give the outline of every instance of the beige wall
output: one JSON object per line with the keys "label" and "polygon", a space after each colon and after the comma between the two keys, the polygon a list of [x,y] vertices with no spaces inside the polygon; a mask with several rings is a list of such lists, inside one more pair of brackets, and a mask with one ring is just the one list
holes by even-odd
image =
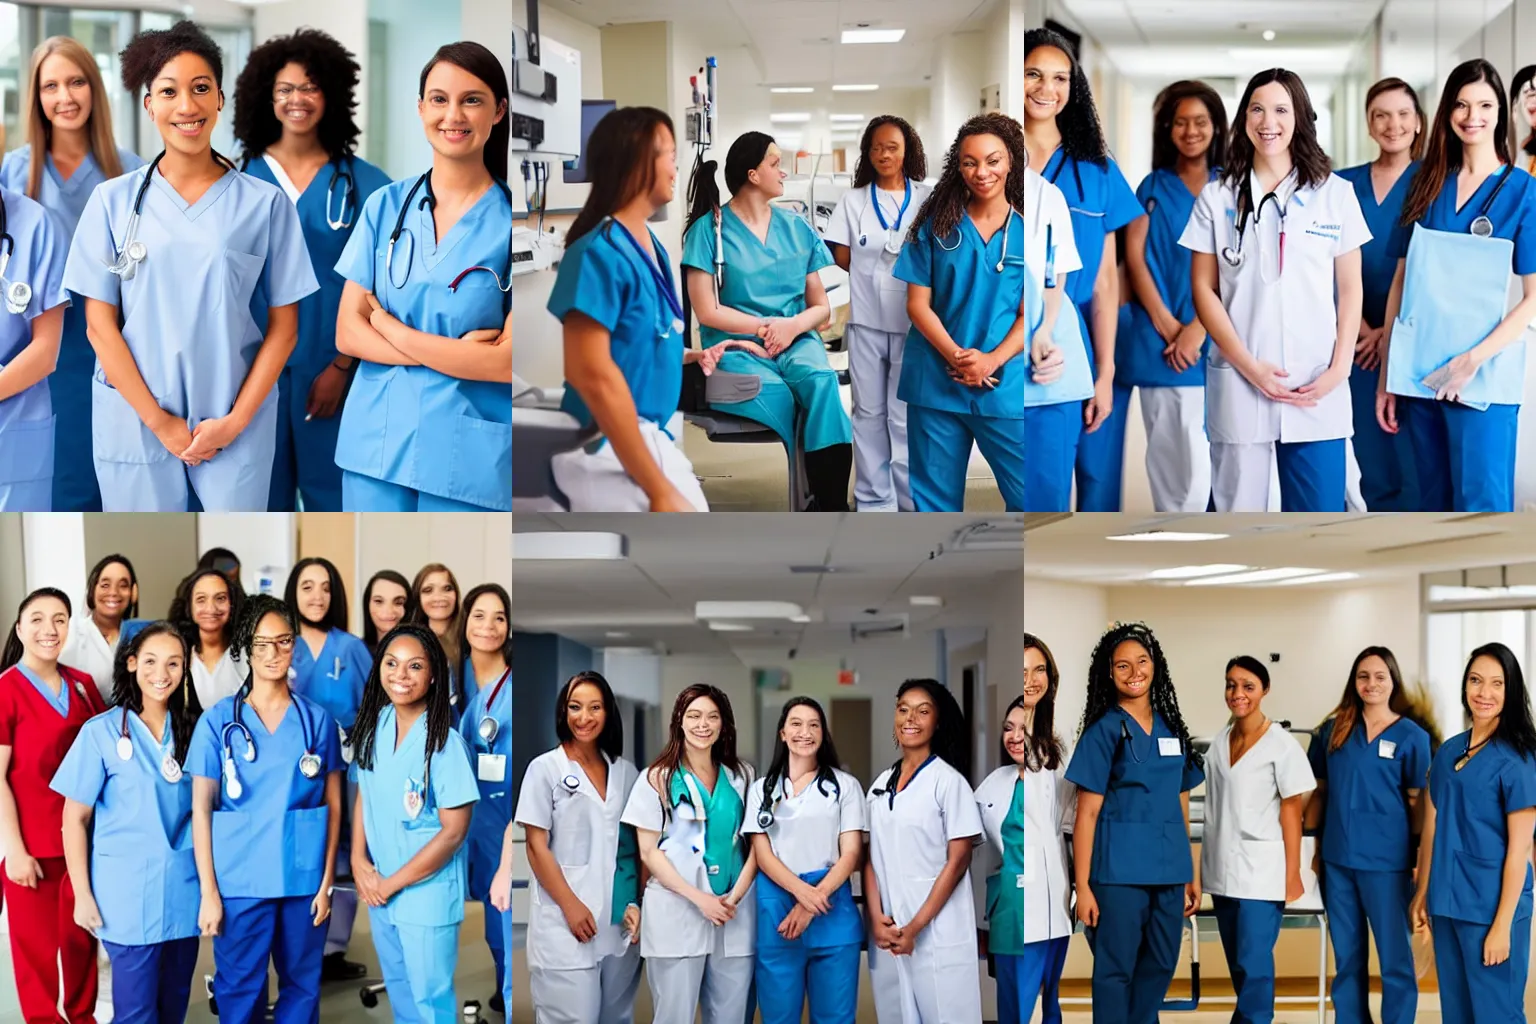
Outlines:
{"label": "beige wall", "polygon": [[132,561],[139,583],[141,618],[160,618],[166,616],[178,583],[196,567],[199,556],[195,513],[102,513],[83,515],[85,565],[87,570],[101,558],[112,553],[122,553]]}
{"label": "beige wall", "polygon": [[465,591],[482,582],[494,582],[509,588],[511,581],[511,515],[504,513],[370,513],[362,516],[357,533],[357,577],[362,582],[378,570],[392,567],[410,579],[423,564],[441,561],[453,571]]}

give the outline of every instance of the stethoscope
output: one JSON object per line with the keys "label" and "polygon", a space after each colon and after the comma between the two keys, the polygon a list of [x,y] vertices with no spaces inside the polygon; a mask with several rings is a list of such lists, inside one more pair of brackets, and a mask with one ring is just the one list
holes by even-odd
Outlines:
{"label": "stethoscope", "polygon": [[[183,766],[177,761],[174,752],[174,735],[168,718],[166,725],[167,732],[173,734],[169,747],[162,745],[162,758],[160,764],[160,774],[165,781],[172,784],[177,784],[184,778]],[[132,760],[134,753],[133,744],[129,734],[129,707],[125,704],[122,710],[120,735],[115,744],[117,756],[124,762]],[[248,760],[254,757],[254,748],[247,748],[252,752]]]}
{"label": "stethoscope", "polygon": [[[415,209],[435,210],[436,200],[429,171],[423,174],[416,180],[408,191],[398,213],[396,222],[389,238],[386,256],[386,276],[389,284],[399,290],[409,281],[410,263],[414,261],[414,235],[411,236],[412,258],[407,264],[405,277],[397,282],[393,273],[393,254],[404,230],[405,218],[412,209],[411,203],[417,192],[425,186],[425,193]],[[512,233],[509,233],[507,247],[507,263],[505,284],[499,275],[489,267],[477,266],[469,268],[459,274],[449,285],[450,292],[454,292],[466,276],[478,270],[491,274],[495,280],[499,291],[506,293],[511,291],[514,250]],[[502,191],[512,207],[512,194],[509,185],[493,177],[493,184]]]}
{"label": "stethoscope", "polygon": [[[1491,237],[1494,233],[1494,226],[1487,214],[1514,166],[1507,164],[1493,190],[1484,201],[1479,209],[1479,214],[1471,223],[1469,230],[1472,235],[1484,238]],[[6,301],[9,307],[9,295]]]}
{"label": "stethoscope", "polygon": [[645,264],[673,316],[671,331],[658,331],[658,341],[663,341],[673,332],[681,332],[683,325],[683,312],[680,300],[670,275],[662,271],[657,261],[647,254],[636,238],[618,221],[612,220],[613,225],[617,227]]}
{"label": "stethoscope", "polygon": [[1072,166],[1078,195],[1080,199],[1085,197],[1080,171],[1077,161],[1062,150],[1058,150],[1062,158],[1047,180],[1052,184],[1056,185],[1062,170],[1069,162]]}
{"label": "stethoscope", "polygon": [[[356,190],[355,180],[350,172],[344,165],[332,163],[332,174],[328,184],[326,198],[326,221],[331,230],[336,231],[351,228],[356,210],[355,198]],[[336,219],[332,219],[333,195],[338,182],[342,184],[340,214]],[[352,216],[348,215],[349,200],[352,205]]]}
{"label": "stethoscope", "polygon": [[[899,255],[902,247],[901,227],[912,196],[911,182],[909,178],[905,183],[905,191],[903,201],[896,217],[894,225],[888,224],[884,216],[875,182],[871,182],[870,187],[870,201],[882,230],[887,233],[884,249],[890,255]],[[862,247],[867,245],[867,234],[861,233],[858,244]]]}
{"label": "stethoscope", "polygon": [[495,685],[486,704],[486,713],[480,720],[477,726],[477,733],[481,740],[489,747],[495,740],[499,732],[499,724],[492,714],[492,710],[504,684],[510,675],[512,669],[508,667]]}
{"label": "stethoscope", "polygon": [[8,232],[7,208],[3,198],[0,198],[0,288],[3,288],[5,306],[8,312],[19,315],[25,312],[30,303],[33,290],[24,282],[10,282],[5,275],[15,249],[14,239]]}
{"label": "stethoscope", "polygon": [[[772,792],[765,793],[766,804],[759,812],[756,820],[759,827],[766,830],[772,827],[775,822],[775,815],[773,811],[773,804],[779,797],[781,789],[786,789],[792,786],[791,780],[786,776],[782,781],[781,785],[774,786]],[[827,775],[819,774],[816,781],[816,788],[824,796],[829,795],[825,787],[828,780]],[[841,799],[840,783],[834,775],[831,779],[834,799]]]}
{"label": "stethoscope", "polygon": [[[1007,257],[1012,221],[1017,211],[1009,204],[1003,234],[1003,244],[999,259],[994,268],[999,274],[1003,272]],[[939,247],[947,252],[952,252],[959,248],[962,239],[958,238],[955,246],[946,246],[941,239],[937,240]],[[957,229],[957,236],[961,234]]]}
{"label": "stethoscope", "polygon": [[1143,764],[1144,760],[1136,751],[1135,745],[1126,720],[1122,717],[1121,726],[1121,738],[1129,749],[1131,757],[1137,764]]}
{"label": "stethoscope", "polygon": [[[243,785],[239,780],[230,740],[232,731],[237,731],[243,738],[245,747],[242,757],[248,763],[256,761],[256,751],[253,734],[243,722],[241,716],[244,700],[237,695],[233,719],[221,729],[221,742],[223,753],[225,792],[230,799],[238,800],[243,793]],[[320,757],[314,753],[310,726],[297,699],[292,697],[292,708],[298,719],[303,735],[304,753],[299,760],[299,771],[307,779],[314,780],[320,776],[322,764]]]}
{"label": "stethoscope", "polygon": [[[898,791],[902,761],[898,760],[891,767],[886,787],[882,788],[876,788],[871,791],[871,796],[886,796],[888,801],[888,809],[894,810],[894,804]],[[908,780],[908,789],[919,773],[937,758],[937,754],[932,754],[917,768]]]}
{"label": "stethoscope", "polygon": [[[158,166],[166,153],[163,149],[150,164],[137,191],[126,226],[123,244],[116,254],[115,261],[106,268],[126,282],[135,276],[137,266],[147,258],[147,247],[137,236],[143,201]],[[212,150],[215,161],[233,171],[240,173],[235,164],[227,158]]]}
{"label": "stethoscope", "polygon": [[[1250,209],[1252,205],[1252,181],[1244,184],[1245,196],[1248,201],[1235,219],[1235,236],[1230,244],[1222,249],[1221,254],[1224,261],[1234,269],[1242,267],[1246,257],[1242,249],[1244,233],[1249,222]],[[1284,245],[1286,208],[1281,202],[1276,192],[1272,191],[1265,194],[1252,214],[1252,220],[1256,225],[1261,219],[1261,215],[1265,204],[1273,201],[1281,217],[1280,242],[1280,268],[1283,273]]]}

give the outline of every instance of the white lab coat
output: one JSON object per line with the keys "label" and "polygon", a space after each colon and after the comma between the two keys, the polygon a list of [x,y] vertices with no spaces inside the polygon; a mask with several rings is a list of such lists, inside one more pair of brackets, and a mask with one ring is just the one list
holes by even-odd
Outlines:
{"label": "white lab coat", "polygon": [[860,782],[848,773],[833,769],[839,786],[834,788],[814,780],[797,795],[793,794],[789,778],[781,780],[779,797],[773,804],[774,821],[765,829],[757,819],[763,806],[765,779],[757,779],[749,790],[742,829],[744,835],[763,833],[768,834],[774,855],[797,876],[831,867],[840,857],[840,837],[845,832],[862,832],[867,828],[866,803]]}
{"label": "white lab coat", "polygon": [[[1058,282],[1063,274],[1070,274],[1083,269],[1083,258],[1078,255],[1076,237],[1072,233],[1072,211],[1063,192],[1032,167],[1024,169],[1024,219],[1028,227],[1024,240],[1024,263],[1035,276],[1035,283],[1045,288],[1046,227],[1050,228],[1051,246],[1056,252],[1055,272]],[[1062,288],[1063,315],[1070,311],[1071,302]]]}
{"label": "white lab coat", "polygon": [[1206,759],[1206,788],[1201,853],[1201,877],[1203,891],[1236,899],[1283,901],[1285,897],[1285,852],[1280,820],[1281,800],[1313,791],[1317,784],[1300,742],[1278,723],[1272,721],[1264,735],[1233,766],[1230,761],[1230,736],[1234,725],[1226,726],[1213,742]]}
{"label": "white lab coat", "polygon": [[[892,230],[883,227],[870,200],[870,188],[848,190],[839,200],[823,238],[828,243],[849,247],[850,309],[849,323],[904,337],[911,325],[906,310],[907,284],[893,277],[896,256],[885,251],[886,240],[895,228],[905,193],[880,192],[881,211]],[[918,212],[931,193],[931,186],[913,181],[909,205],[900,219],[900,234],[904,240]]]}
{"label": "white lab coat", "polygon": [[[1073,928],[1070,906],[1072,887],[1067,871],[1067,838],[1075,821],[1076,787],[1064,777],[1071,756],[1065,750],[1057,770],[1024,772],[1024,871],[1022,880],[1002,879],[1004,886],[1021,884],[1024,889],[1024,942],[1031,943],[1071,936]],[[1017,765],[1008,764],[991,773],[974,792],[994,867],[1000,862],[1002,854],[1002,826],[1009,811],[1020,775]]]}
{"label": "white lab coat", "polygon": [[190,655],[191,673],[193,685],[199,701],[206,711],[225,698],[234,695],[245,683],[246,669],[235,659],[232,648],[227,648],[211,671],[194,650]]}
{"label": "white lab coat", "polygon": [[61,664],[90,675],[104,701],[110,705],[113,688],[113,665],[121,635],[119,630],[118,641],[109,644],[96,624],[90,610],[81,608],[72,618],[64,647],[59,659]]}
{"label": "white lab coat", "polygon": [[[1286,383],[1294,389],[1315,380],[1331,365],[1337,332],[1334,280],[1334,258],[1362,247],[1371,237],[1351,183],[1333,174],[1318,186],[1295,189],[1295,171],[1276,189],[1285,217],[1284,274],[1280,273],[1280,223],[1275,200],[1265,203],[1262,218],[1249,217],[1242,236],[1242,266],[1234,268],[1221,254],[1237,245],[1235,225],[1236,190],[1219,179],[1203,188],[1179,243],[1184,249],[1217,255],[1220,296],[1239,338],[1256,358],[1286,370]],[[1212,444],[1294,443],[1352,437],[1352,408],[1347,378],[1313,408],[1278,403],[1265,398],[1211,345],[1206,376],[1207,427]],[[1254,174],[1251,179],[1254,198],[1261,199],[1266,195]]]}

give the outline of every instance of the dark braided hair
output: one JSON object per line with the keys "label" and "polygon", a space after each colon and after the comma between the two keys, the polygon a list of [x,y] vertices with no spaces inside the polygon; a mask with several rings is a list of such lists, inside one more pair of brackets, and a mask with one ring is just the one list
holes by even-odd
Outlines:
{"label": "dark braided hair", "polygon": [[1093,651],[1089,671],[1087,700],[1079,732],[1079,737],[1108,712],[1120,704],[1120,697],[1114,683],[1112,663],[1116,648],[1125,641],[1134,641],[1146,649],[1153,661],[1153,678],[1149,694],[1152,708],[1179,740],[1186,754],[1186,764],[1196,768],[1202,767],[1202,759],[1193,746],[1188,728],[1181,715],[1166,658],[1153,632],[1142,622],[1116,624],[1104,633]]}
{"label": "dark braided hair", "polygon": [[391,704],[382,681],[382,663],[392,644],[398,638],[412,638],[422,647],[430,670],[430,683],[427,691],[425,764],[429,767],[432,754],[443,749],[453,728],[452,709],[449,699],[449,678],[447,657],[439,640],[429,626],[418,623],[402,622],[383,637],[370,672],[352,733],[356,765],[363,770],[374,769],[375,741],[378,721],[384,708]]}
{"label": "dark braided hair", "polygon": [[119,647],[113,661],[113,684],[111,702],[113,708],[127,708],[136,713],[143,712],[143,697],[136,673],[128,668],[129,658],[138,658],[145,642],[156,635],[174,637],[182,646],[183,662],[180,684],[168,699],[168,711],[171,724],[176,760],[184,767],[192,736],[201,711],[196,706],[190,667],[192,654],[185,637],[175,623],[165,620],[160,620],[150,624]]}
{"label": "dark braided hair", "polygon": [[1037,28],[1026,31],[1024,47],[1026,66],[1029,54],[1042,47],[1056,48],[1066,56],[1070,64],[1069,96],[1066,105],[1055,115],[1056,126],[1061,136],[1061,148],[1066,157],[1091,163],[1103,167],[1107,165],[1108,151],[1087,77],[1077,57],[1074,47],[1060,34],[1048,28]]}
{"label": "dark braided hair", "polygon": [[923,181],[927,175],[927,161],[920,137],[905,119],[892,115],[878,115],[870,121],[863,133],[860,145],[860,155],[855,170],[852,189],[866,188],[877,180],[878,175],[870,156],[874,135],[879,128],[889,125],[897,128],[903,136],[903,177],[913,181]]}
{"label": "dark braided hair", "polygon": [[935,187],[918,212],[912,224],[913,238],[919,227],[927,223],[932,236],[938,240],[946,239],[959,227],[971,194],[960,173],[960,152],[963,141],[970,136],[991,134],[1003,142],[1008,151],[1010,163],[1005,185],[1005,194],[1010,207],[1022,213],[1024,206],[1024,182],[1028,161],[1023,132],[1017,121],[1004,114],[994,112],[976,116],[965,122],[946,155],[944,168]]}
{"label": "dark braided hair", "polygon": [[254,683],[252,660],[252,647],[259,623],[268,615],[276,615],[288,626],[295,639],[295,643],[299,642],[299,627],[296,615],[289,605],[272,595],[258,594],[246,601],[232,640],[232,644],[240,660],[246,667],[245,680],[240,690],[236,695],[237,702],[242,701],[251,693]]}

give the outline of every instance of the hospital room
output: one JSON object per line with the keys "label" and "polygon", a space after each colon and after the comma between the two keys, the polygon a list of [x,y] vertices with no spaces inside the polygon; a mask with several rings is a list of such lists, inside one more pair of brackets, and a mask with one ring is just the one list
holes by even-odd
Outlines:
{"label": "hospital room", "polygon": [[[164,514],[0,514],[0,601],[7,631],[0,659],[0,829],[7,852],[0,919],[0,1020],[241,1022],[440,1020],[500,1024],[509,997],[504,964],[511,919],[490,898],[511,811],[506,770],[511,745],[510,628],[511,521],[508,515]],[[428,844],[430,861],[412,859]]]}
{"label": "hospital room", "polygon": [[[907,986],[893,956],[880,952],[873,979],[856,937],[862,930],[856,905],[879,889],[885,908],[906,920],[940,883],[948,889],[930,931],[944,973],[944,995],[966,1019],[997,1021],[997,983],[977,952],[974,923],[985,912],[987,848],[977,849],[971,873],[936,883],[924,860],[943,862],[946,834],[997,827],[1008,799],[995,797],[996,813],[973,798],[1016,772],[999,747],[1020,688],[1023,516],[887,516],[865,525],[849,517],[713,516],[684,525],[673,517],[615,515],[516,516],[514,544],[513,1020],[798,1020],[808,984],[817,1019],[874,1021],[879,1006]],[[829,879],[830,901],[797,945],[746,935],[752,914],[792,914],[796,897],[779,887]],[[753,871],[719,847],[708,814],[772,835],[783,860]],[[715,922],[725,950],[709,954],[709,977],[687,976],[703,918],[671,891],[688,892],[701,909],[715,891],[715,912],[753,886],[735,916]],[[575,912],[566,918],[552,896],[564,883],[597,908],[584,927]],[[807,968],[786,947],[813,943],[827,956]],[[835,840],[820,870],[806,860],[830,826]],[[675,862],[668,889],[636,877]],[[861,877],[854,867],[869,831],[872,868]],[[932,959],[919,999],[938,998]],[[597,928],[589,943],[570,942],[579,927]],[[902,1020],[900,1005],[883,1005],[881,1020]],[[800,854],[782,840],[799,832]]]}

